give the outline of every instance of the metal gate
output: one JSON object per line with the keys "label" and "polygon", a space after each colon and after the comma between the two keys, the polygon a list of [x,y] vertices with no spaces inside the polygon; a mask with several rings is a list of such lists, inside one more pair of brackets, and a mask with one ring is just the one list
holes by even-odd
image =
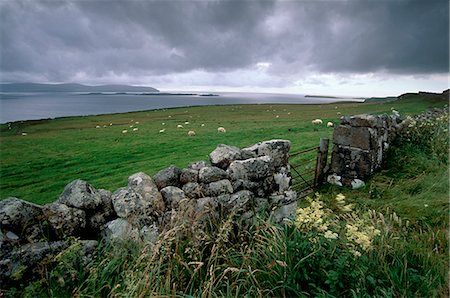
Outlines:
{"label": "metal gate", "polygon": [[324,170],[327,164],[328,148],[329,139],[320,139],[320,143],[319,146],[314,147],[295,152],[289,154],[289,161],[292,179],[292,189],[296,191],[299,198],[305,197],[316,189],[322,184],[324,177]]}

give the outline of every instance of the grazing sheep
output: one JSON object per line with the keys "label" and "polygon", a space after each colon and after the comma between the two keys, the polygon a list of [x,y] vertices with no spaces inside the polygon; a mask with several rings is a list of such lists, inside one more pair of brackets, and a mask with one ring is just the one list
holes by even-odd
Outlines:
{"label": "grazing sheep", "polygon": [[162,124],[164,127],[165,123],[164,122],[160,124]]}
{"label": "grazing sheep", "polygon": [[159,129],[159,133],[164,133],[165,131],[165,129],[161,129],[160,131]]}
{"label": "grazing sheep", "polygon": [[286,113],[289,115],[291,115],[291,112]]}
{"label": "grazing sheep", "polygon": [[190,136],[195,136],[196,135],[195,131],[191,131],[193,130],[187,132],[189,133],[186,133]]}
{"label": "grazing sheep", "polygon": [[133,128],[134,125],[131,125],[128,127]]}
{"label": "grazing sheep", "polygon": [[201,127],[204,127],[205,125],[206,124],[201,124]]}
{"label": "grazing sheep", "polygon": [[99,124],[98,126],[97,124],[96,128],[100,128]]}
{"label": "grazing sheep", "polygon": [[114,123],[110,123],[109,126],[112,126],[113,124]]}
{"label": "grazing sheep", "polygon": [[127,133],[129,131],[127,130],[123,130],[122,133]]}
{"label": "grazing sheep", "polygon": [[327,127],[334,127],[334,124],[331,122],[327,122]]}
{"label": "grazing sheep", "polygon": [[21,136],[22,135],[23,136],[27,136],[27,133],[26,132],[22,132]]}
{"label": "grazing sheep", "polygon": [[226,129],[223,127],[218,127],[217,131],[219,132],[217,133],[226,133]]}
{"label": "grazing sheep", "polygon": [[337,112],[337,115],[341,115],[341,112]]}
{"label": "grazing sheep", "polygon": [[313,121],[312,119],[312,124],[318,124],[316,125],[320,124],[323,124],[323,121],[320,119],[314,119]]}
{"label": "grazing sheep", "polygon": [[189,125],[189,122],[187,121],[183,124],[188,125]]}
{"label": "grazing sheep", "polygon": [[139,121],[136,121],[135,124],[139,124]]}
{"label": "grazing sheep", "polygon": [[133,131],[138,131],[138,128],[133,128]]}
{"label": "grazing sheep", "polygon": [[279,115],[276,115],[276,118],[279,118]]}
{"label": "grazing sheep", "polygon": [[177,125],[177,128],[183,128],[183,126],[181,125]]}
{"label": "grazing sheep", "polygon": [[397,110],[393,109],[392,110],[392,114],[396,117],[400,117],[400,114]]}

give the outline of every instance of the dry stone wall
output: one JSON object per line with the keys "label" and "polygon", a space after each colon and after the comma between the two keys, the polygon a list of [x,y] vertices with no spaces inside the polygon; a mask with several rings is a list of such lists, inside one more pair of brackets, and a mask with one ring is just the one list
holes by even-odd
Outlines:
{"label": "dry stone wall", "polygon": [[31,274],[35,265],[43,259],[55,254],[67,247],[67,241],[62,241],[70,237],[76,237],[80,239],[86,253],[92,252],[97,244],[97,240],[114,241],[132,240],[154,242],[160,233],[166,229],[180,216],[225,218],[231,215],[239,219],[240,223],[247,224],[253,220],[258,212],[268,212],[273,220],[278,222],[295,214],[297,195],[290,187],[291,181],[288,154],[291,144],[288,140],[272,140],[259,143],[243,149],[221,144],[209,155],[210,162],[200,161],[192,163],[182,170],[173,165],[160,171],[153,177],[141,172],[129,177],[127,186],[120,188],[114,192],[95,188],[86,181],[76,180],[67,185],[56,202],[43,206],[39,206],[17,198],[10,198],[0,201],[0,283],[8,283],[14,276],[18,269]]}
{"label": "dry stone wall", "polygon": [[365,180],[375,172],[381,166],[385,152],[395,137],[396,133],[403,127],[404,123],[400,118],[398,114],[395,113],[391,115],[370,115],[366,114],[341,117],[341,124],[334,128],[333,137],[333,145],[330,174],[327,179],[327,182],[341,186],[349,186],[356,188],[363,186]]}

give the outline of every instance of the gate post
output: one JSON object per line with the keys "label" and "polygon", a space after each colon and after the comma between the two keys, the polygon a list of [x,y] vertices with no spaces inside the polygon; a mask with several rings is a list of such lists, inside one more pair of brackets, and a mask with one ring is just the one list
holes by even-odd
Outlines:
{"label": "gate post", "polygon": [[322,138],[321,137],[317,156],[316,163],[315,178],[314,183],[315,187],[319,186],[323,183],[324,179],[324,170],[327,164],[328,151],[329,139]]}

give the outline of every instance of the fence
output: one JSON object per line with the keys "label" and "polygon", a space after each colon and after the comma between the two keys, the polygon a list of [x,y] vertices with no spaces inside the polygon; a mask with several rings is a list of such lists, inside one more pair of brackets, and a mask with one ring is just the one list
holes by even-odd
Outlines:
{"label": "fence", "polygon": [[292,181],[292,187],[297,193],[299,198],[304,197],[312,192],[323,183],[324,177],[324,171],[327,163],[329,139],[320,139],[319,146],[314,147],[295,152],[289,154],[289,164],[291,169]]}

